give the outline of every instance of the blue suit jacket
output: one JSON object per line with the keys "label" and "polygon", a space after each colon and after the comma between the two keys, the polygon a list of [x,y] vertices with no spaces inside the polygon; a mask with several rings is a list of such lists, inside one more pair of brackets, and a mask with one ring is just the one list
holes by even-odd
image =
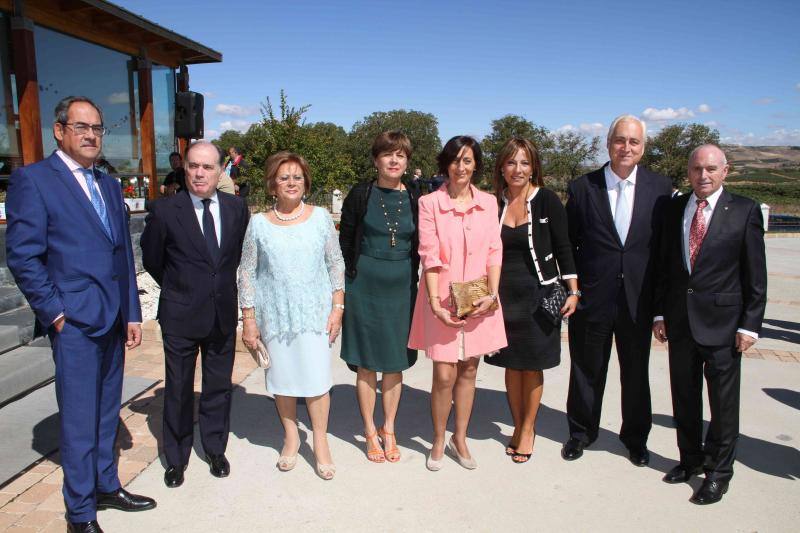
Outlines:
{"label": "blue suit jacket", "polygon": [[38,330],[48,328],[60,313],[64,313],[67,320],[92,338],[107,333],[120,314],[124,326],[129,322],[142,322],[130,236],[120,186],[116,180],[95,169],[94,173],[106,206],[113,239],[108,237],[94,208],[72,173],[57,154],[53,154],[45,160],[17,169],[10,177],[6,200],[7,218],[7,265],[36,315]]}

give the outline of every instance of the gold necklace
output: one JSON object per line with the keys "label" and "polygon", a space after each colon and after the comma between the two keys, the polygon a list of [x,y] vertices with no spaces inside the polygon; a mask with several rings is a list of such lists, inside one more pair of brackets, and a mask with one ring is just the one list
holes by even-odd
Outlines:
{"label": "gold necklace", "polygon": [[392,220],[389,215],[389,210],[386,205],[384,197],[380,187],[376,187],[378,191],[380,204],[383,211],[390,237],[390,247],[396,247],[396,234],[399,228],[400,216],[402,209],[403,201],[402,194],[398,194],[397,218]]}

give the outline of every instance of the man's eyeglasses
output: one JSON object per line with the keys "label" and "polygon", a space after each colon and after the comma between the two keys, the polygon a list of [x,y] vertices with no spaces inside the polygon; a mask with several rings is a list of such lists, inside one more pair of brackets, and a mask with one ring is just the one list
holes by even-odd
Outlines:
{"label": "man's eyeglasses", "polygon": [[65,122],[60,124],[64,126],[69,126],[73,130],[75,134],[80,135],[85,135],[91,129],[95,136],[101,137],[105,135],[108,131],[104,126],[100,125],[91,125],[84,123],[80,122],[76,122],[72,123]]}

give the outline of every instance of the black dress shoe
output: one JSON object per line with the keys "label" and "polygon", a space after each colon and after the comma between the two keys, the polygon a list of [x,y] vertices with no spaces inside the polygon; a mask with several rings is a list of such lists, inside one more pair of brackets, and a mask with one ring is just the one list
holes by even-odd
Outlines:
{"label": "black dress shoe", "polygon": [[672,484],[683,483],[689,481],[692,476],[702,474],[704,469],[701,467],[688,467],[679,463],[667,473],[662,479],[664,482]]}
{"label": "black dress shoe", "polygon": [[175,466],[170,465],[166,470],[164,476],[164,481],[167,487],[171,488],[175,488],[179,487],[183,484],[184,480],[184,472],[187,466],[183,465]]}
{"label": "black dress shoe", "polygon": [[563,445],[561,453],[563,459],[568,461],[572,461],[582,457],[585,444],[581,441],[575,438],[571,438]]}
{"label": "black dress shoe", "polygon": [[223,454],[216,455],[208,454],[206,456],[206,460],[210,465],[210,473],[214,476],[220,478],[227,477],[230,472],[230,466],[228,461]]}
{"label": "black dress shoe", "polygon": [[630,462],[636,466],[641,467],[648,466],[650,459],[650,454],[646,447],[642,446],[643,447],[629,448],[629,458]]}
{"label": "black dress shoe", "polygon": [[91,522],[76,523],[68,522],[67,533],[103,533],[103,531],[100,527],[97,521],[89,521]]}
{"label": "black dress shoe", "polygon": [[102,493],[98,492],[96,495],[96,506],[97,510],[112,509],[129,512],[143,511],[152,509],[156,507],[156,502],[151,498],[133,494],[120,487],[117,491],[110,493]]}
{"label": "black dress shoe", "polygon": [[690,501],[695,504],[700,505],[706,505],[719,502],[728,489],[728,482],[706,479],[696,493],[692,497]]}

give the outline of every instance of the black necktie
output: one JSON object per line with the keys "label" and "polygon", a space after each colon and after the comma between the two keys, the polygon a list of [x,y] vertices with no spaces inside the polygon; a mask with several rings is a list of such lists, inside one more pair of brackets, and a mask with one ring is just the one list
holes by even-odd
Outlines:
{"label": "black necktie", "polygon": [[210,208],[211,198],[202,199],[203,207],[203,233],[208,249],[213,261],[216,263],[219,257],[219,246],[215,229],[214,219],[211,213]]}

